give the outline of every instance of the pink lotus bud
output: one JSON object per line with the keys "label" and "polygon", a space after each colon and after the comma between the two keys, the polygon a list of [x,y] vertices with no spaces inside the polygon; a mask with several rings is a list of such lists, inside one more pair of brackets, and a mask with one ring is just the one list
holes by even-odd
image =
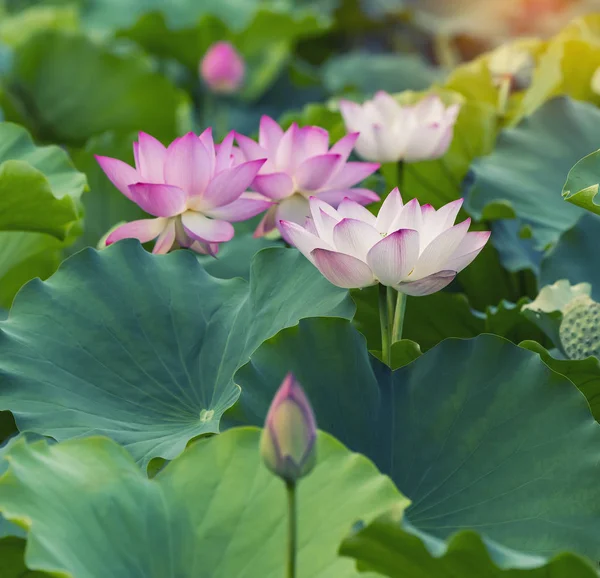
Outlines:
{"label": "pink lotus bud", "polygon": [[245,72],[245,67],[243,59],[233,46],[228,42],[217,42],[210,47],[204,56],[201,63],[200,72],[202,77],[211,90],[216,93],[230,94],[236,92],[242,85]]}
{"label": "pink lotus bud", "polygon": [[291,373],[286,376],[272,402],[267,416],[260,444],[260,450],[262,458],[267,467],[276,475],[288,482],[295,482],[312,471],[316,461],[316,421],[310,404],[302,388]]}

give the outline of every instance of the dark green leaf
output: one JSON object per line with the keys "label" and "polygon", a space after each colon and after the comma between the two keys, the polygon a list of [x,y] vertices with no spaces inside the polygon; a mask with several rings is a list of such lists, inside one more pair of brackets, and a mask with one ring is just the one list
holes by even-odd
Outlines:
{"label": "dark green leaf", "polygon": [[32,431],[61,440],[93,433],[105,434],[125,445],[144,466],[154,457],[173,458],[181,452],[189,440],[204,433],[218,433],[220,416],[237,398],[240,390],[233,382],[233,373],[263,341],[303,317],[325,315],[351,317],[355,311],[346,291],[333,286],[296,250],[268,249],[258,254],[253,261],[249,284],[241,279],[221,280],[208,276],[191,252],[181,250],[166,256],[154,256],[144,251],[137,241],[127,240],[99,252],[88,248],[67,260],[47,284],[34,280],[19,293],[8,320],[0,325],[0,370],[6,380],[0,393],[0,408],[12,410],[20,431]]}
{"label": "dark green leaf", "polygon": [[273,394],[286,373],[292,370],[310,397],[320,427],[339,437],[347,446],[372,458],[383,472],[389,473],[401,491],[413,502],[406,513],[414,527],[443,539],[462,529],[474,528],[506,547],[517,549],[529,555],[551,556],[567,549],[599,560],[600,553],[600,466],[594,456],[600,443],[600,428],[591,415],[585,398],[568,379],[550,370],[536,355],[496,336],[483,335],[471,340],[448,339],[395,373],[367,354],[363,337],[345,320],[312,319],[284,331],[261,346],[235,377],[243,390],[235,410],[228,418],[243,423],[262,423]]}

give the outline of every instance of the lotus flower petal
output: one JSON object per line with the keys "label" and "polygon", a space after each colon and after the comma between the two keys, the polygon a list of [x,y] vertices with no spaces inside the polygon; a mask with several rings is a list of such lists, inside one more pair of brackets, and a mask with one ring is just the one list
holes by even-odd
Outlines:
{"label": "lotus flower petal", "polygon": [[185,192],[176,186],[161,184],[138,183],[129,186],[130,194],[131,199],[146,212],[159,217],[170,217],[178,215],[185,210],[187,200]]}
{"label": "lotus flower petal", "polygon": [[360,204],[346,197],[342,201],[338,207],[337,211],[342,217],[361,220],[375,228],[377,223],[377,218],[370,211]]}
{"label": "lotus flower petal", "polygon": [[103,156],[97,155],[95,157],[98,163],[104,172],[116,188],[129,199],[132,199],[131,192],[128,186],[141,181],[141,176],[137,170],[121,160]]}
{"label": "lotus flower petal", "polygon": [[156,241],[155,245],[152,252],[155,254],[166,254],[172,247],[176,237],[176,232],[175,223],[173,219],[171,219],[161,233]]}
{"label": "lotus flower petal", "polygon": [[167,149],[164,173],[165,182],[178,187],[185,192],[187,196],[198,196],[203,194],[212,176],[211,168],[212,164],[206,149],[195,134],[191,132],[172,142]]}
{"label": "lotus flower petal", "polygon": [[234,231],[233,227],[229,222],[215,219],[211,219],[198,212],[188,211],[181,216],[182,223],[186,233],[194,239],[202,242],[213,243],[219,243],[229,241],[234,235]]}
{"label": "lotus flower petal", "polygon": [[414,270],[413,275],[415,279],[426,277],[440,270],[448,270],[447,262],[454,254],[466,236],[471,220],[468,219],[448,229],[439,235],[425,247]]}
{"label": "lotus flower petal", "polygon": [[[303,224],[310,213],[309,203],[305,198],[299,195],[294,195],[284,200],[277,206],[275,216],[275,221],[278,228],[281,221],[287,221],[294,222],[298,224]],[[279,229],[285,240],[288,241],[280,227]]]}
{"label": "lotus flower petal", "polygon": [[215,167],[215,175],[231,167],[234,160],[233,155],[233,143],[235,136],[235,132],[230,132],[223,140],[216,150]]}
{"label": "lotus flower petal", "polygon": [[263,195],[274,200],[280,200],[291,196],[294,192],[294,185],[292,180],[288,173],[278,172],[267,174],[260,174],[256,176],[252,183],[252,188]]}
{"label": "lotus flower petal", "polygon": [[480,232],[468,232],[452,256],[446,262],[445,267],[455,271],[460,272],[472,262],[481,251],[489,239],[491,234],[489,231],[484,231]]}
{"label": "lotus flower petal", "polygon": [[258,238],[263,236],[274,230],[276,227],[276,217],[279,206],[271,206],[267,211],[257,227],[254,233],[253,237]]}
{"label": "lotus flower petal", "polygon": [[280,226],[281,230],[285,237],[293,245],[306,257],[314,264],[313,258],[311,254],[315,249],[320,248],[331,250],[334,249],[322,239],[308,231],[307,229],[295,223],[288,221],[281,221]]}
{"label": "lotus flower petal", "polygon": [[164,183],[164,167],[167,151],[166,147],[157,139],[146,133],[140,132],[138,138],[138,144],[136,158],[136,166],[141,176],[138,180],[145,182],[159,184]]}
{"label": "lotus flower petal", "polygon": [[333,230],[333,243],[337,251],[353,256],[363,261],[367,259],[367,254],[373,246],[381,240],[381,237],[374,227],[362,221],[348,218],[344,218],[340,222],[336,224]]}
{"label": "lotus flower petal", "polygon": [[329,152],[332,154],[336,154],[340,155],[342,163],[345,163],[349,157],[357,141],[359,136],[359,132],[355,132],[346,135],[336,143],[332,146]]}
{"label": "lotus flower petal", "polygon": [[218,174],[211,180],[202,197],[200,206],[205,210],[229,204],[236,200],[250,185],[261,167],[264,163],[264,159],[259,159],[237,165]]}
{"label": "lotus flower petal", "polygon": [[391,231],[392,224],[396,217],[401,211],[403,206],[403,202],[398,188],[396,187],[387,196],[382,205],[378,214],[376,227],[380,233],[387,233]]}
{"label": "lotus flower petal", "polygon": [[261,117],[259,132],[259,145],[266,150],[269,158],[274,158],[281,140],[283,136],[284,132],[276,121],[265,115]]}
{"label": "lotus flower petal", "polygon": [[378,201],[380,197],[375,193],[367,189],[359,188],[349,188],[351,189],[335,190],[330,190],[318,193],[318,198],[334,207],[336,207],[346,198],[363,205]]}
{"label": "lotus flower petal", "polygon": [[212,218],[232,222],[237,222],[249,219],[268,209],[273,205],[272,201],[255,193],[245,192],[238,199],[227,205],[210,209],[205,211],[206,215]]}
{"label": "lotus flower petal", "polygon": [[106,246],[123,239],[130,238],[138,239],[141,243],[146,243],[158,237],[168,224],[168,219],[164,218],[157,218],[153,219],[148,219],[138,220],[123,224],[110,233],[106,240]]}
{"label": "lotus flower petal", "polygon": [[407,277],[414,267],[419,257],[419,234],[416,230],[402,229],[389,235],[374,245],[368,253],[366,260],[374,274],[383,285],[390,286],[395,286]]}
{"label": "lotus flower petal", "polygon": [[[302,158],[306,158],[310,156],[317,156],[326,154],[328,152],[329,140],[329,133],[324,129],[317,126],[307,126],[299,129],[297,137],[299,151]],[[337,154],[333,150],[331,154]],[[351,146],[350,151],[353,150]]]}
{"label": "lotus flower petal", "polygon": [[441,271],[413,282],[405,282],[401,283],[395,287],[398,291],[410,296],[423,296],[431,294],[441,290],[451,283],[456,276],[456,271]]}
{"label": "lotus flower petal", "polygon": [[379,163],[347,162],[342,167],[327,183],[327,186],[333,189],[345,189],[353,186],[358,183],[362,182],[366,178],[378,170],[380,166]]}
{"label": "lotus flower petal", "polygon": [[339,287],[348,289],[355,288],[361,288],[369,286],[375,283],[375,278],[371,270],[366,263],[352,256],[330,250],[317,248],[311,254],[317,267],[326,278],[333,284]]}
{"label": "lotus flower petal", "polygon": [[325,154],[311,157],[304,161],[298,168],[296,172],[296,177],[298,186],[301,191],[316,191],[324,187],[337,167],[341,156],[333,154]]}

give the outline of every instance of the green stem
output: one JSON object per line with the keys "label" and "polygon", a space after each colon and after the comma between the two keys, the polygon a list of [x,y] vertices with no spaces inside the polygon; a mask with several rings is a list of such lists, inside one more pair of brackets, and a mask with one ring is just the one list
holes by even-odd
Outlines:
{"label": "green stem", "polygon": [[297,515],[296,492],[296,482],[286,481],[286,489],[288,505],[288,531],[287,554],[287,567],[286,578],[296,578],[296,564],[297,542]]}
{"label": "green stem", "polygon": [[386,286],[379,284],[379,310],[381,331],[382,349],[382,360],[386,365],[390,366],[391,360],[391,327],[390,308],[388,300],[388,292]]}
{"label": "green stem", "polygon": [[398,161],[400,162],[386,163],[382,164],[381,169],[381,173],[384,178],[386,186],[386,191],[388,193],[396,187],[398,187],[401,191],[402,187],[403,165],[403,161]]}
{"label": "green stem", "polygon": [[403,180],[404,165],[404,161],[400,160],[402,161],[397,162],[396,165],[396,180],[397,186],[402,194],[403,192],[403,183],[402,178]]}
{"label": "green stem", "polygon": [[215,142],[221,140],[226,134],[228,126],[228,117],[227,104],[223,98],[219,98],[213,93],[208,90],[205,94],[204,104],[203,119],[204,128],[212,126],[214,135]]}
{"label": "green stem", "polygon": [[[401,340],[405,315],[407,296],[401,292],[397,292],[396,302],[393,323],[391,344]],[[391,287],[389,291],[394,291]]]}

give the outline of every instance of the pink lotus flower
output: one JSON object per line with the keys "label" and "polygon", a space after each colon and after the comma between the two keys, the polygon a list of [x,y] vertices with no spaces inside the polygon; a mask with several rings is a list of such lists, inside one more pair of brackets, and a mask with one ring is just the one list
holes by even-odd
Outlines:
{"label": "pink lotus flower", "polygon": [[97,161],[112,183],[128,198],[156,218],[140,220],[124,224],[111,232],[106,241],[107,245],[125,238],[135,238],[144,243],[157,238],[153,253],[167,253],[175,243],[200,253],[217,254],[219,243],[229,241],[235,233],[231,223],[248,219],[264,211],[273,203],[255,193],[245,192],[266,159],[258,159],[237,164],[232,153],[234,134],[230,132],[216,151],[210,127],[198,137],[193,132],[176,139],[166,148],[156,139],[143,132],[139,132],[139,141],[134,143],[135,168],[117,159],[96,155]]}
{"label": "pink lotus flower", "polygon": [[272,402],[267,415],[260,444],[260,453],[265,464],[273,473],[289,482],[295,482],[309,473],[313,469],[316,462],[316,422],[312,408],[302,388],[290,372],[284,379]]}
{"label": "pink lotus flower", "polygon": [[261,120],[258,143],[243,135],[235,134],[241,157],[247,161],[263,158],[268,158],[251,185],[252,189],[278,203],[269,210],[256,230],[255,236],[261,236],[276,228],[281,220],[303,224],[309,213],[308,197],[315,196],[335,207],[345,198],[349,198],[362,205],[376,201],[380,198],[372,191],[354,186],[379,169],[379,164],[347,161],[359,134],[348,134],[329,149],[329,133],[322,128],[314,126],[299,128],[295,122],[285,131],[272,119],[264,115]]}
{"label": "pink lotus flower", "polygon": [[372,100],[368,100],[361,105],[350,101],[341,101],[339,107],[348,131],[357,131],[360,135],[356,144],[356,151],[363,159],[381,162],[396,162],[400,161],[413,162],[436,159],[444,155],[450,146],[453,136],[455,123],[460,109],[460,105],[452,105],[446,108],[440,98],[434,95],[425,98],[415,105],[402,106],[390,95],[380,90]]}
{"label": "pink lotus flower", "polygon": [[454,226],[454,222],[462,204],[462,199],[450,203],[436,211],[431,205],[420,206],[416,198],[404,205],[398,189],[394,189],[386,199],[376,217],[363,207],[350,200],[344,200],[337,211],[317,198],[310,199],[311,217],[303,227],[291,222],[283,222],[282,225],[291,241],[321,272],[332,284],[345,288],[363,288],[378,282],[408,295],[422,296],[439,291],[449,284],[459,272],[472,262],[482,249],[490,236],[490,232],[468,232],[470,218]]}
{"label": "pink lotus flower", "polygon": [[210,47],[202,59],[200,67],[200,73],[203,79],[211,90],[216,93],[229,94],[233,93],[240,89],[244,79],[245,71],[245,67],[243,59],[232,45],[228,42],[217,42]]}

